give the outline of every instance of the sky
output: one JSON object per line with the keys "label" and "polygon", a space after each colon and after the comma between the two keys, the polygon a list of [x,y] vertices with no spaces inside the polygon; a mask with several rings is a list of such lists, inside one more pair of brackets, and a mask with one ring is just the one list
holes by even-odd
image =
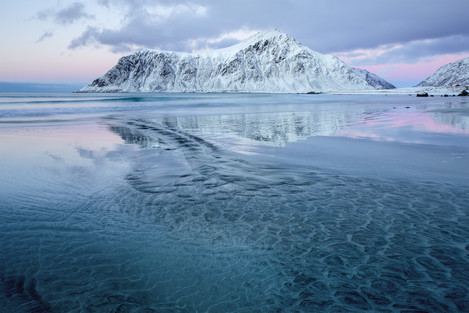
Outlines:
{"label": "sky", "polygon": [[367,69],[399,87],[415,86],[443,65],[469,56],[469,0],[395,0],[391,1],[371,0],[187,0],[40,0],[2,1],[0,5],[0,82],[87,83],[104,74],[116,64],[119,58],[144,48],[192,52],[202,51],[229,46],[249,37],[259,31],[275,28],[292,36],[302,44],[318,52],[335,55],[350,66]]}

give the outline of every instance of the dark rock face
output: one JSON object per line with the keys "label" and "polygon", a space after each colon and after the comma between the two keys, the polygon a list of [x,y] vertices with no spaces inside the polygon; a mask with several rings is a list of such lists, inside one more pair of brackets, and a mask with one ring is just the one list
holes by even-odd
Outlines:
{"label": "dark rock face", "polygon": [[415,96],[420,97],[428,97],[429,96],[428,93],[424,92],[423,93],[419,93]]}
{"label": "dark rock face", "polygon": [[469,96],[469,92],[467,90],[463,90],[460,94],[457,95],[459,96]]}

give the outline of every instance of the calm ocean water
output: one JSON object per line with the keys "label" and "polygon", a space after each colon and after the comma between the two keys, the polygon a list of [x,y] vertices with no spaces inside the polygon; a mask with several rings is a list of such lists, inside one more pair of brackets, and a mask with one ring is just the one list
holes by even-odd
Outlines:
{"label": "calm ocean water", "polygon": [[469,312],[469,98],[420,98],[404,95],[293,95],[214,94],[22,94],[4,93],[0,95],[0,312],[416,312]]}

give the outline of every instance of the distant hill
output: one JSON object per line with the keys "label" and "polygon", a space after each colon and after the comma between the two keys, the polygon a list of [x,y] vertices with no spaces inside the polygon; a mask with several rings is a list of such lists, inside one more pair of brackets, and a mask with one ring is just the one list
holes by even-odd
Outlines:
{"label": "distant hill", "polygon": [[371,85],[376,89],[395,89],[396,87],[382,78],[377,75],[370,72],[366,70],[357,68],[352,68],[353,71],[358,75],[362,77]]}
{"label": "distant hill", "polygon": [[152,50],[143,50],[122,58],[118,62],[111,70],[82,89],[78,92],[255,92],[278,93],[300,93],[330,91],[361,90],[382,88],[381,84],[376,85],[376,79],[369,81],[366,74],[358,73],[336,57],[318,53],[300,44],[292,37],[277,30],[273,29],[268,31],[259,33],[231,47],[199,53],[188,53]]}
{"label": "distant hill", "polygon": [[41,83],[35,83],[13,82],[0,82],[0,92],[33,92],[40,93],[45,92],[43,93],[69,92],[73,92],[80,88],[86,84],[63,84]]}
{"label": "distant hill", "polygon": [[453,87],[457,85],[464,86],[469,85],[469,57],[453,62],[445,65],[439,68],[436,72],[426,79],[417,85],[416,87]]}

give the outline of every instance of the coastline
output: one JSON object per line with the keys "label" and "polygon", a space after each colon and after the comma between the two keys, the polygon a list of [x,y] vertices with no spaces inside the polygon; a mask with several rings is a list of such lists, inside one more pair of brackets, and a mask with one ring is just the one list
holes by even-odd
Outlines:
{"label": "coastline", "polygon": [[324,93],[335,94],[383,94],[387,95],[390,94],[403,95],[407,94],[412,95],[416,95],[420,93],[428,93],[430,97],[431,95],[442,96],[446,95],[451,96],[456,96],[464,90],[468,90],[463,86],[459,87],[409,87],[390,89],[361,90],[349,91],[330,91]]}

